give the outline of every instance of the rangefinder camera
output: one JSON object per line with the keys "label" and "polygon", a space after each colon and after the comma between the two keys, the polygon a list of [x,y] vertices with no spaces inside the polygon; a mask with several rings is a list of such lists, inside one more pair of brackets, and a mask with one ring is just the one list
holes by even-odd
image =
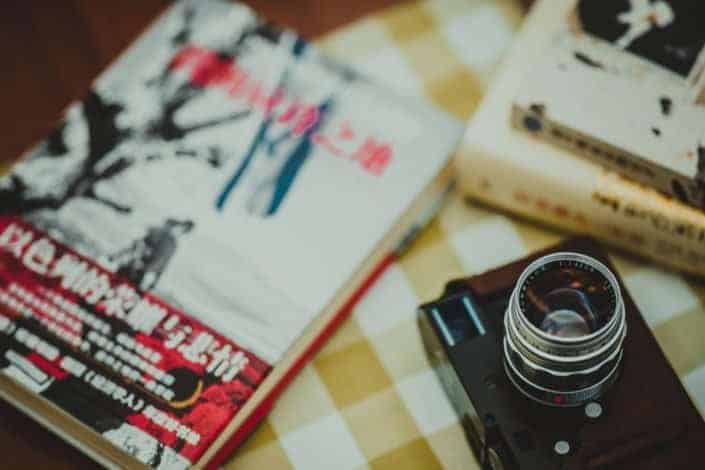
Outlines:
{"label": "rangefinder camera", "polygon": [[469,443],[483,470],[618,469],[692,469],[705,464],[705,424],[613,268],[596,243],[588,238],[577,238],[540,254],[481,275],[450,282],[439,300],[420,306],[418,319],[426,351],[464,427]]}

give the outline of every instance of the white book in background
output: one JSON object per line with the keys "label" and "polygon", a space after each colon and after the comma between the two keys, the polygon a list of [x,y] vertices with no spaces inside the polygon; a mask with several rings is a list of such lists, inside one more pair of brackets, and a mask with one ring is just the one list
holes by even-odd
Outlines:
{"label": "white book in background", "polygon": [[[588,108],[593,104],[584,97],[569,101],[566,94],[571,82],[555,86],[555,96],[550,94],[552,88],[536,83],[531,74],[546,61],[548,52],[565,33],[566,22],[574,15],[577,1],[542,0],[536,3],[516,39],[513,47],[505,58],[494,83],[468,126],[459,154],[460,186],[470,196],[486,203],[575,232],[588,233],[639,254],[690,273],[705,274],[705,213],[685,205],[658,191],[616,173],[574,151],[578,144],[555,145],[551,140],[523,129],[527,111],[540,116],[542,102],[529,102],[525,98],[528,89],[542,89],[547,100],[562,98],[564,107],[571,107],[575,111]],[[603,124],[623,117],[607,113],[603,117]],[[609,98],[617,109],[623,95],[613,95]],[[550,126],[555,123],[539,120],[540,125]],[[561,127],[556,133],[566,132]]]}
{"label": "white book in background", "polygon": [[515,98],[514,124],[519,128],[592,160],[630,178],[650,186],[694,207],[705,209],[705,30],[701,27],[705,17],[705,4],[699,0],[659,1],[654,2],[626,0],[607,2],[580,0],[564,18],[560,27],[551,37],[542,56],[527,72]]}

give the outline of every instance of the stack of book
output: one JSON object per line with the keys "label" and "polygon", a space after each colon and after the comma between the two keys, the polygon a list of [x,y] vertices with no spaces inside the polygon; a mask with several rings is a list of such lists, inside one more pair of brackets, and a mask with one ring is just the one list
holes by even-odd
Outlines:
{"label": "stack of book", "polygon": [[703,2],[565,1],[542,0],[536,3],[466,133],[459,157],[462,189],[472,197],[497,207],[574,232],[588,233],[636,253],[692,274],[705,274],[705,113],[705,37],[700,24],[705,15]]}

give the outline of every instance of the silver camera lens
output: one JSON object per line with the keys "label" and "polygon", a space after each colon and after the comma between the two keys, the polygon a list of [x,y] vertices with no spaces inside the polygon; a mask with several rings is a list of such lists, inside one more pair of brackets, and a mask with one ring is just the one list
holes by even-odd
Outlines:
{"label": "silver camera lens", "polygon": [[570,252],[549,254],[533,262],[521,275],[511,296],[505,319],[505,335],[503,340],[504,364],[508,377],[519,390],[530,398],[547,405],[556,406],[579,406],[600,396],[617,378],[623,351],[623,343],[626,333],[624,305],[617,280],[606,266],[589,256]]}

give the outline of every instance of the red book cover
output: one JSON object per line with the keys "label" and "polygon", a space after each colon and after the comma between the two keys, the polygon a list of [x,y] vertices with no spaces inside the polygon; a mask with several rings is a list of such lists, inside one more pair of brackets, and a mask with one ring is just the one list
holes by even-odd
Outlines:
{"label": "red book cover", "polygon": [[186,466],[199,458],[271,370],[271,366],[225,337],[152,294],[141,292],[125,278],[109,272],[16,217],[0,217],[0,360],[3,372],[61,408],[120,447],[133,447],[140,457],[156,467]]}

